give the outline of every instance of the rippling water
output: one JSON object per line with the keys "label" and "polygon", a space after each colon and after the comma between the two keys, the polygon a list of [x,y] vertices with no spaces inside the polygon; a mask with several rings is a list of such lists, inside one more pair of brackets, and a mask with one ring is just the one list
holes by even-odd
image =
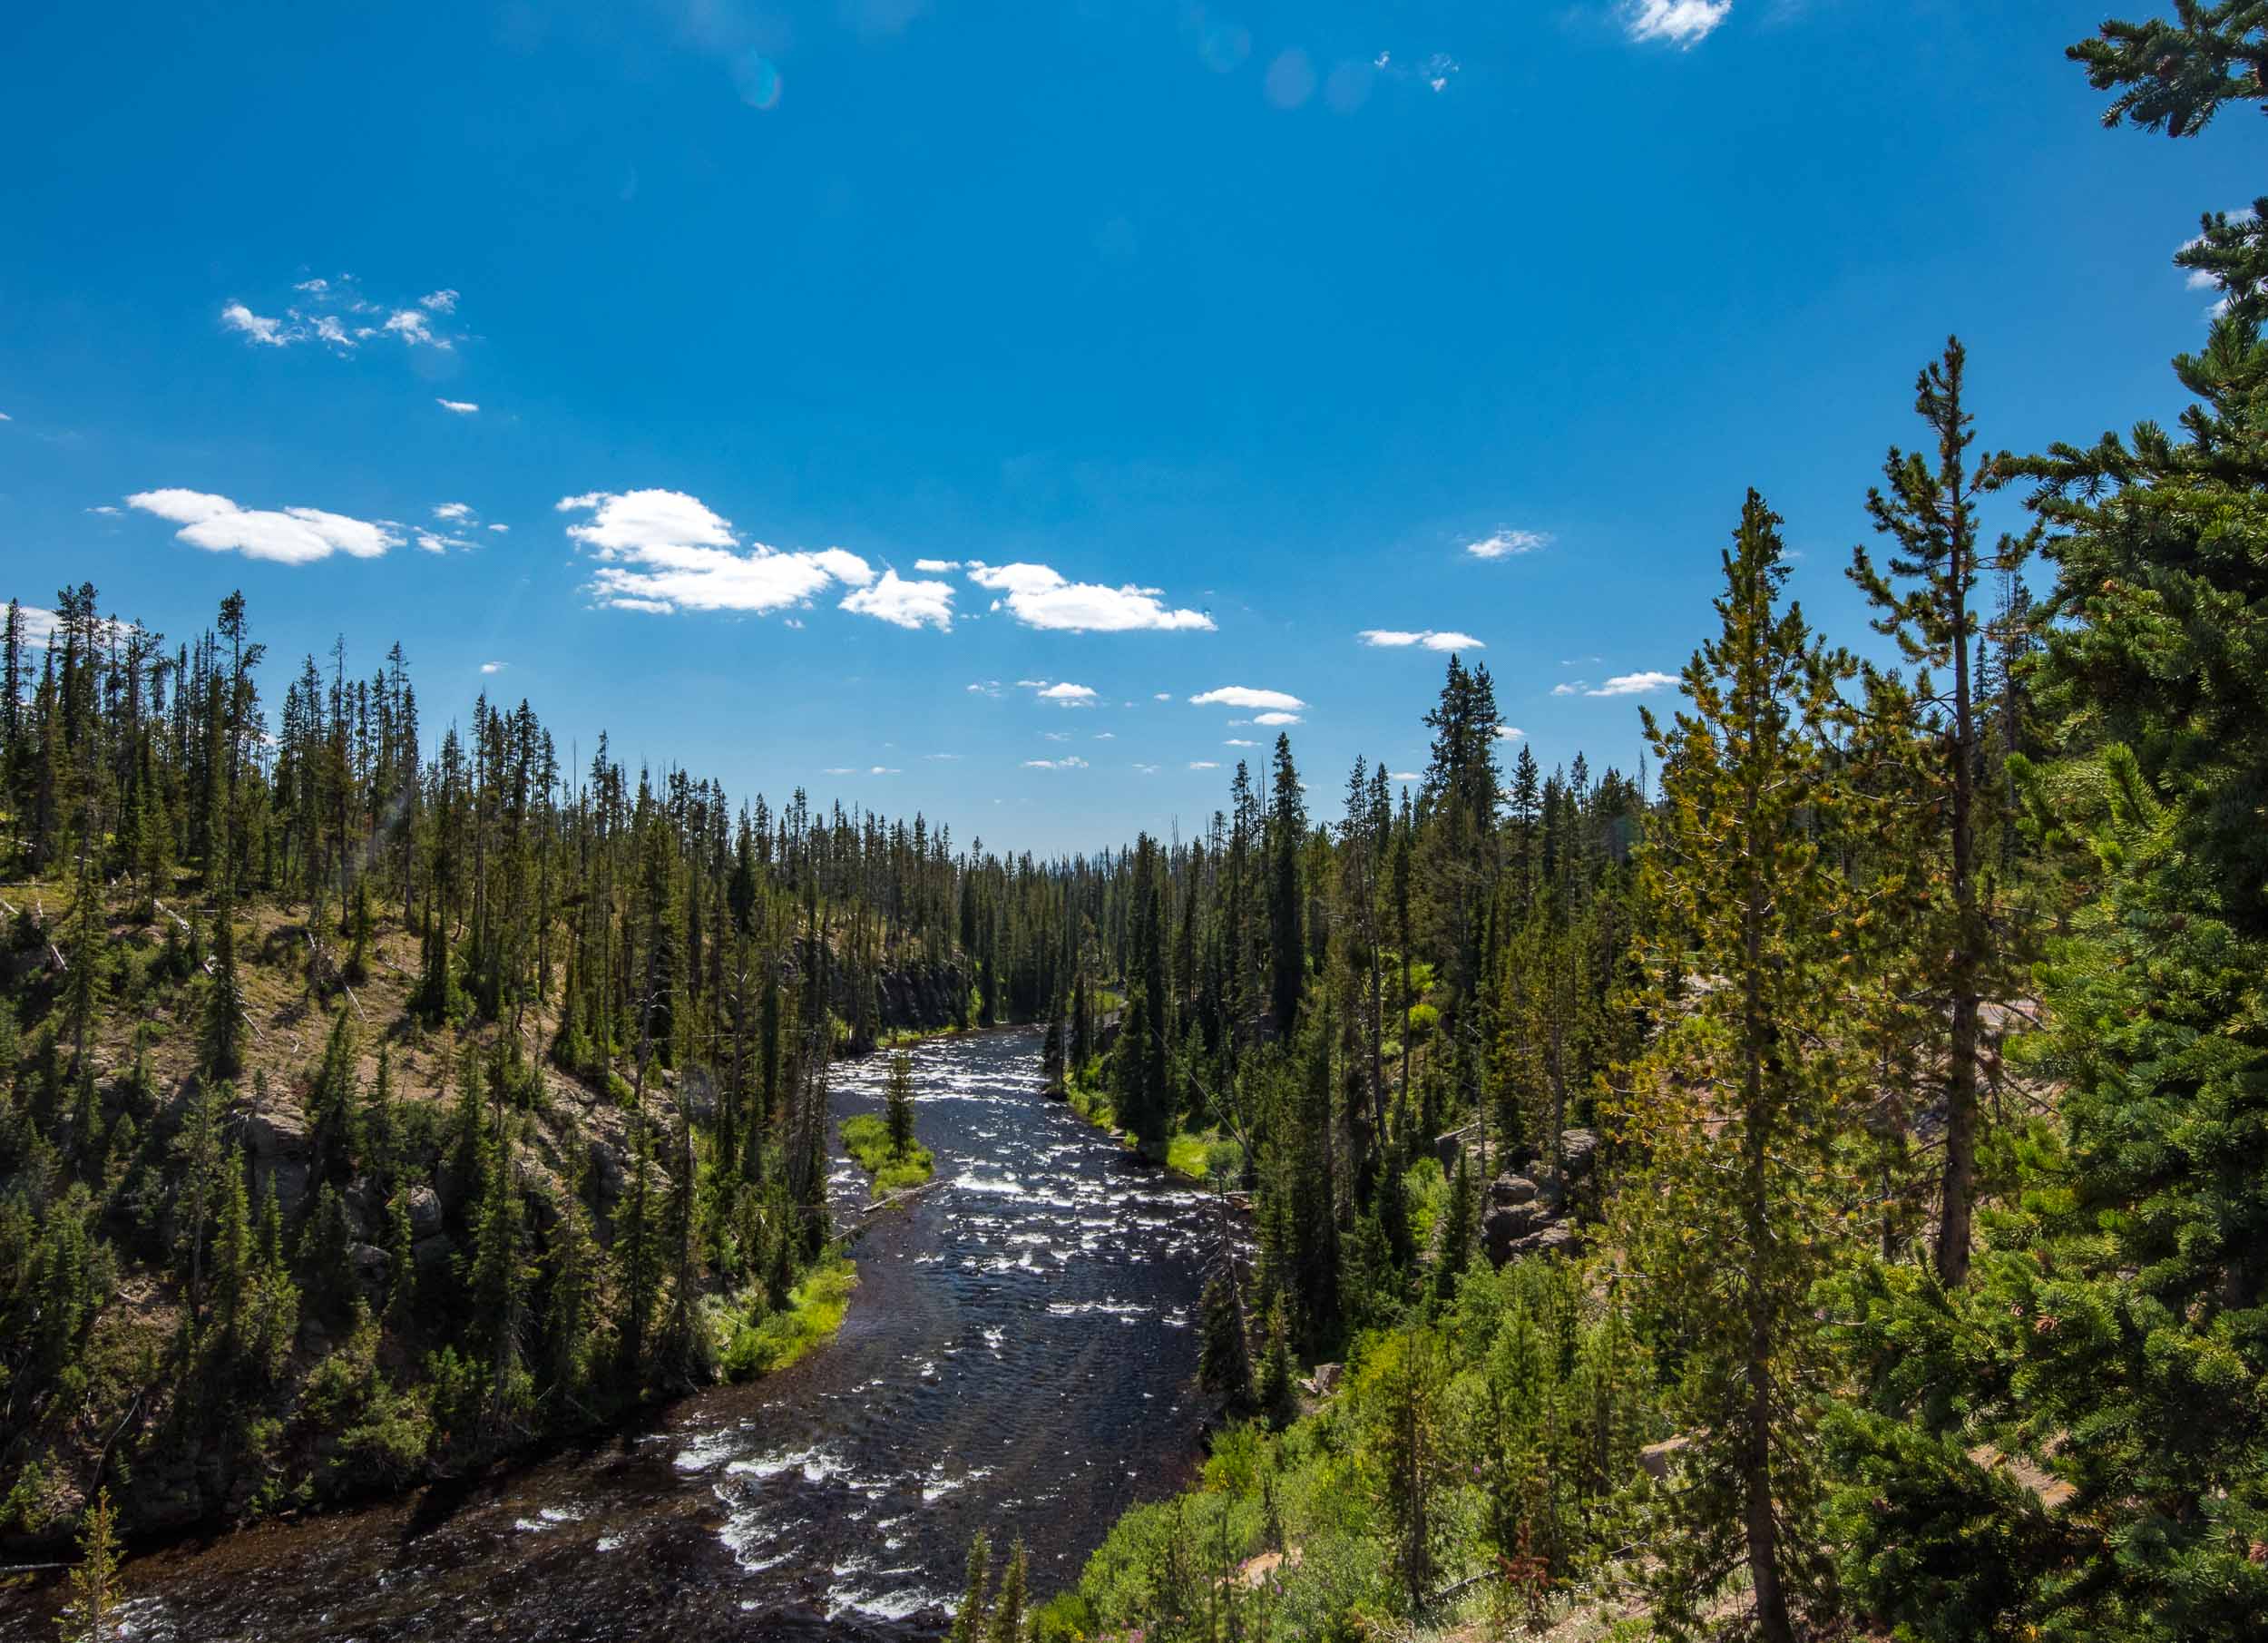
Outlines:
{"label": "rippling water", "polygon": [[[751,1387],[723,1389],[676,1404],[654,1423],[494,1482],[301,1524],[270,1526],[154,1553],[128,1566],[131,1636],[187,1639],[380,1639],[477,1635],[565,1640],[660,1636],[904,1638],[932,1634],[956,1589],[971,1535],[1025,1539],[1040,1590],[1066,1584],[1124,1506],[1168,1491],[1188,1466],[1203,1407],[1191,1387],[1200,1266],[1225,1231],[1208,1198],[1147,1169],[1040,1092],[1039,1035],[1020,1030],[935,1042],[916,1049],[917,1128],[947,1182],[910,1204],[869,1218],[855,1249],[862,1278],[839,1337],[802,1364]],[[879,1110],[885,1066],[879,1057],[836,1070],[836,1115]],[[859,1225],[865,1178],[839,1158],[833,1176],[839,1225]],[[54,1635],[29,1605],[0,1621],[7,1636]]]}

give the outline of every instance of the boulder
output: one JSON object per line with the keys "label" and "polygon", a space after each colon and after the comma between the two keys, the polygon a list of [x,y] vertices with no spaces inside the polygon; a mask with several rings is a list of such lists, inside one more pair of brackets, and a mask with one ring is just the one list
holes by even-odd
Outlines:
{"label": "boulder", "polygon": [[385,1295],[390,1261],[385,1250],[374,1245],[357,1242],[349,1245],[347,1251],[347,1261],[365,1296],[376,1305]]}
{"label": "boulder", "polygon": [[406,1208],[414,1240],[425,1240],[438,1235],[443,1227],[443,1207],[437,1193],[430,1185],[421,1184],[408,1190]]}
{"label": "boulder", "polygon": [[1596,1132],[1587,1129],[1573,1129],[1561,1131],[1560,1150],[1562,1166],[1569,1179],[1579,1180],[1587,1177],[1596,1162],[1599,1141]]}
{"label": "boulder", "polygon": [[1573,1229],[1561,1223],[1556,1223],[1512,1241],[1508,1247],[1506,1259],[1514,1260],[1549,1254],[1573,1255],[1579,1250],[1579,1238]]}
{"label": "boulder", "polygon": [[1498,1177],[1491,1184],[1490,1191],[1492,1202],[1499,1206],[1512,1206],[1531,1203],[1537,1198],[1539,1189],[1535,1181],[1524,1176],[1507,1172]]}
{"label": "boulder", "polygon": [[1484,1246],[1491,1264],[1501,1268],[1520,1245],[1551,1224],[1551,1215],[1540,1202],[1530,1202],[1492,1207],[1484,1216],[1481,1227]]}
{"label": "boulder", "polygon": [[356,1178],[342,1196],[342,1203],[352,1228],[357,1237],[369,1237],[383,1228],[388,1217],[384,1199],[377,1193],[375,1183],[367,1176]]}
{"label": "boulder", "polygon": [[445,1233],[437,1233],[433,1236],[416,1240],[413,1247],[414,1258],[418,1270],[425,1271],[446,1264],[454,1249],[453,1240]]}
{"label": "boulder", "polygon": [[253,1188],[256,1204],[272,1184],[280,1207],[288,1218],[306,1198],[310,1179],[311,1138],[304,1115],[285,1108],[269,1106],[254,1109],[244,1120],[243,1134],[253,1159]]}

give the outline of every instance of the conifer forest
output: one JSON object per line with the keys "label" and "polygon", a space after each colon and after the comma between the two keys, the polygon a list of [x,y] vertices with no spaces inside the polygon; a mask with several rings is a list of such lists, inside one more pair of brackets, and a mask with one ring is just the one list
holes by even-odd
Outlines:
{"label": "conifer forest", "polygon": [[[1085,854],[1000,848],[982,792],[948,817],[737,789],[494,694],[421,689],[415,631],[285,655],[257,601],[229,591],[194,632],[145,625],[130,585],[9,589],[0,707],[0,1636],[453,1636],[445,1612],[350,1608],[431,1578],[509,1635],[942,1638],[970,1643],[1515,1638],[2243,1643],[2268,1630],[2268,198],[2204,215],[2175,262],[2216,305],[2200,346],[2171,361],[2181,416],[2018,450],[1978,412],[1995,365],[1955,337],[1883,390],[1911,410],[1893,447],[1847,454],[1872,534],[1837,564],[1864,625],[1817,626],[1788,588],[1808,527],[1734,474],[1686,544],[1714,572],[1699,646],[1636,721],[1637,758],[1540,762],[1476,651],[1442,644],[1421,770],[1304,763],[1295,718],[1219,772],[1210,814]],[[2127,159],[2253,139],[2268,98],[2268,5],[2182,0],[2151,21],[2107,23],[2068,52]],[[1002,1322],[849,1386],[861,1341],[925,1317],[923,1284],[964,1271]],[[1038,1237],[976,1248],[988,1218],[1060,1213],[1055,1247],[1123,1262],[1104,1289],[1045,1291]],[[998,1363],[1005,1434],[943,1412],[962,1364]],[[627,1598],[621,1521],[676,1514]],[[1077,1312],[1082,1335],[1061,1376],[1016,1349]],[[486,1512],[444,1559],[413,1550],[453,1513]],[[727,1577],[781,1566],[759,1625]],[[337,1633],[247,1608],[265,1580]],[[863,1450],[858,1407],[910,1400]]]}

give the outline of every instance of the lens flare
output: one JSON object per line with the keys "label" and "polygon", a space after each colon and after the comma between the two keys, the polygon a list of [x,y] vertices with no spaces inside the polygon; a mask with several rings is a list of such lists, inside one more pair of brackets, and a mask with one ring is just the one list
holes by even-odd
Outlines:
{"label": "lens flare", "polygon": [[782,90],[782,77],[776,64],[760,54],[751,51],[736,59],[731,68],[737,93],[744,103],[756,110],[767,112],[778,106]]}

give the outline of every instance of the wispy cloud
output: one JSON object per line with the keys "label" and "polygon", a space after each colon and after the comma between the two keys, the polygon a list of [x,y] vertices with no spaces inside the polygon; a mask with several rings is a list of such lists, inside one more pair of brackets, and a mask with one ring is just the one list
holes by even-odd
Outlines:
{"label": "wispy cloud", "polygon": [[1686,48],[1699,43],[1725,22],[1732,8],[1732,0],[1623,0],[1620,9],[1626,31],[1633,41],[1665,41]]}
{"label": "wispy cloud", "polygon": [[965,688],[966,691],[994,699],[1001,697],[1005,693],[1000,680],[986,680],[969,683]]}
{"label": "wispy cloud", "polygon": [[1051,770],[1069,770],[1089,768],[1088,761],[1076,755],[1070,755],[1056,760],[1034,759],[1023,761],[1023,768]]}
{"label": "wispy cloud", "polygon": [[436,404],[451,414],[464,416],[477,414],[480,408],[478,403],[436,398]]}
{"label": "wispy cloud", "polygon": [[1286,727],[1303,723],[1304,719],[1300,714],[1279,710],[1261,713],[1255,716],[1252,721],[1255,725],[1274,728]]}
{"label": "wispy cloud", "polygon": [[225,496],[178,488],[166,488],[134,494],[125,498],[127,506],[180,524],[175,539],[210,552],[239,552],[251,558],[288,564],[312,563],[337,553],[358,558],[376,558],[401,543],[403,538],[386,524],[297,505],[280,510],[245,509]]}
{"label": "wispy cloud", "polygon": [[1213,631],[1215,624],[1209,615],[1197,611],[1169,608],[1162,602],[1162,590],[1129,584],[1115,588],[1098,583],[1071,582],[1048,565],[1022,562],[994,566],[971,560],[966,566],[968,576],[978,585],[1003,595],[994,608],[1003,607],[1021,622],[1036,629],[1064,631]]}
{"label": "wispy cloud", "polygon": [[1217,705],[1242,709],[1261,709],[1288,710],[1303,709],[1307,705],[1303,699],[1286,691],[1237,686],[1217,688],[1188,698],[1190,705],[1206,706]]}
{"label": "wispy cloud", "polygon": [[1498,739],[1515,740],[1523,738],[1526,733],[1523,729],[1506,724],[1500,724],[1493,732]]}
{"label": "wispy cloud", "polygon": [[1217,769],[1219,766],[1217,761],[1210,760],[1195,760],[1189,762],[1187,768],[1191,771]]}
{"label": "wispy cloud", "polygon": [[924,559],[914,561],[914,569],[919,572],[928,574],[947,574],[961,568],[961,562],[953,560]]}
{"label": "wispy cloud", "polygon": [[[449,352],[462,337],[435,328],[434,320],[454,315],[460,295],[454,289],[435,290],[412,303],[380,303],[367,297],[351,275],[333,279],[318,277],[297,282],[280,312],[262,314],[242,299],[232,298],[220,310],[220,325],[256,347],[287,347],[308,342],[320,342],[339,355],[351,355],[371,338],[391,335],[406,345]],[[468,413],[478,406],[443,399],[442,405]]]}
{"label": "wispy cloud", "polygon": [[1553,540],[1550,534],[1530,530],[1501,527],[1487,536],[1467,543],[1464,551],[1470,555],[1485,560],[1493,560],[1527,554],[1548,547]]}
{"label": "wispy cloud", "polygon": [[509,664],[498,660],[484,661],[480,667],[480,672],[484,675],[494,675],[505,670]]}
{"label": "wispy cloud", "polygon": [[591,519],[567,527],[567,535],[600,561],[588,589],[602,605],[658,613],[686,610],[728,610],[760,613],[805,604],[832,584],[863,589],[875,582],[875,572],[863,558],[838,548],[791,553],[754,543],[743,553],[728,522],[693,496],[676,491],[650,489],[621,493],[592,492],[562,498],[554,506],[559,513],[590,512]]}
{"label": "wispy cloud", "polygon": [[224,327],[242,334],[252,344],[280,347],[301,338],[285,336],[283,321],[276,318],[260,316],[241,302],[232,301],[222,308],[220,320]]}
{"label": "wispy cloud", "polygon": [[1458,631],[1366,630],[1357,636],[1364,644],[1375,648],[1408,648],[1421,646],[1427,650],[1441,652],[1486,649],[1484,642],[1471,635]]}

